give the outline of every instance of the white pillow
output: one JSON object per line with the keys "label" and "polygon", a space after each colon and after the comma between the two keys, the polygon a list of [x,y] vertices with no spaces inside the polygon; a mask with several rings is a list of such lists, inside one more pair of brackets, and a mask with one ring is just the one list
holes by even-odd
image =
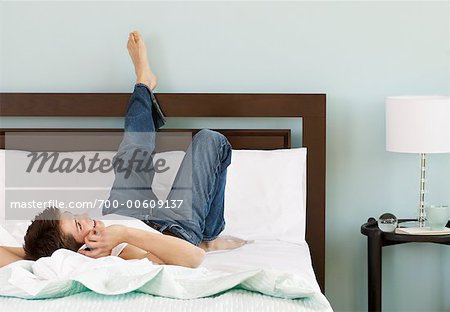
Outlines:
{"label": "white pillow", "polygon": [[[30,162],[30,158],[26,156],[31,152],[15,150],[6,150],[0,149],[0,224],[9,232],[21,232],[27,228],[28,221],[34,218],[34,209],[23,210],[27,216],[16,220],[5,220],[5,174],[8,174],[8,187],[24,187],[23,181],[27,182],[25,187],[41,187],[46,186],[57,187],[84,187],[86,190],[76,190],[60,189],[56,191],[43,189],[32,192],[8,192],[9,196],[15,193],[14,200],[21,201],[46,201],[50,199],[66,202],[73,201],[84,202],[107,199],[114,179],[114,171],[89,173],[88,172],[80,173],[73,172],[69,174],[63,173],[49,173],[46,169],[51,161],[48,161],[41,173],[36,173],[35,169],[30,173],[25,172]],[[176,176],[179,167],[185,154],[185,151],[172,151],[161,153],[157,153],[153,159],[154,163],[161,158],[166,161],[165,167],[170,167],[166,171],[155,174],[152,184],[153,191],[159,199],[166,199]],[[105,151],[82,151],[78,152],[60,152],[57,159],[69,158],[77,161],[83,155],[87,160],[99,152],[99,158],[112,160],[116,153]],[[91,215],[97,217],[101,216],[101,209],[95,209]],[[8,168],[4,167],[6,158]],[[34,168],[39,167],[37,162]],[[97,208],[101,207],[97,203]]]}
{"label": "white pillow", "polygon": [[[294,148],[294,149],[264,150],[233,150],[231,163],[227,171],[227,181],[225,191],[225,213],[226,227],[222,234],[237,236],[249,239],[277,239],[297,243],[305,242],[306,212],[306,148]],[[174,180],[185,153],[181,151],[173,151],[159,154],[153,159],[157,160],[159,155],[164,158],[171,169],[163,173],[156,173],[152,184],[155,194],[161,199],[166,199]],[[4,221],[5,201],[0,199],[0,223],[17,239],[25,234],[27,222]],[[112,171],[93,178],[92,173],[85,176],[79,175],[77,179],[79,185],[92,185],[92,180],[110,187],[115,177]],[[5,151],[0,149],[0,195],[4,200],[4,191],[5,173],[4,167]],[[22,162],[24,166],[28,165],[29,159],[25,156],[30,152],[22,151],[7,151],[15,157],[14,163]],[[59,157],[70,157],[77,159],[82,155],[90,156],[96,152],[62,152]],[[107,187],[91,194],[94,198],[107,199],[110,191]],[[99,152],[101,156],[112,159],[114,152]]]}
{"label": "white pillow", "polygon": [[294,149],[262,150],[233,150],[231,163],[228,168],[225,195],[225,217],[226,225],[223,234],[232,235],[249,239],[276,239],[296,243],[305,243],[306,213],[306,148],[292,148]]}
{"label": "white pillow", "polygon": [[0,225],[0,246],[4,246],[19,247],[23,245],[15,238],[15,237],[11,235],[9,231],[8,231]]}
{"label": "white pillow", "polygon": [[163,200],[167,199],[167,197],[171,189],[177,174],[179,168],[184,157],[185,153],[184,151],[169,151],[171,152],[157,153],[154,158],[155,163],[160,157],[166,161],[166,164],[170,169],[166,171],[156,173],[152,182],[152,189],[155,194],[159,199]]}

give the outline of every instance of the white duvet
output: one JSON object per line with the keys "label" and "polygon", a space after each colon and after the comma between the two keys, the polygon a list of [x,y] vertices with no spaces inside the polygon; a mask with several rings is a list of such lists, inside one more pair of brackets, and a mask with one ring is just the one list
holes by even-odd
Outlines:
{"label": "white duvet", "polygon": [[[302,311],[332,311],[330,304],[320,290],[312,269],[307,244],[294,244],[280,241],[260,240],[234,250],[207,253],[205,260],[200,268],[190,269],[173,266],[156,266],[145,260],[124,260],[114,257],[92,259],[67,251],[58,251],[53,257],[43,258],[39,261],[21,261],[0,269],[0,295],[12,297],[0,297],[0,307],[21,308],[25,311],[31,306],[49,310],[48,301],[37,301],[19,300],[12,298],[45,298],[62,297],[51,304],[57,310],[84,306],[116,309],[118,304],[143,304],[169,311],[176,310],[172,303],[177,302],[176,307],[181,311],[194,307],[196,311],[211,311],[212,306],[216,310],[224,304],[232,310],[242,310],[242,304],[247,307],[260,307],[264,301],[264,311],[278,311],[280,307]],[[239,285],[228,292],[211,297],[209,296],[233,285]],[[118,294],[112,298],[119,298],[118,302],[102,299],[103,294],[109,295]],[[281,298],[300,298],[291,304],[286,301],[272,301]],[[182,303],[169,298],[199,298]],[[243,292],[239,288],[250,290],[256,295]],[[138,291],[129,293],[135,287]],[[145,293],[157,296],[145,296]],[[262,297],[258,294],[271,295]]]}
{"label": "white duvet", "polygon": [[21,261],[2,270],[7,272],[2,277],[7,278],[12,287],[2,287],[0,294],[28,298],[50,298],[59,297],[78,292],[80,287],[72,282],[76,282],[97,293],[107,295],[113,295],[122,294],[137,290],[150,294],[179,299],[190,299],[210,296],[233,288],[239,284],[242,288],[261,292],[268,295],[287,298],[300,298],[312,296],[314,289],[307,280],[299,278],[292,274],[283,273],[261,268],[222,266],[221,270],[210,270],[203,267],[196,269],[165,265],[155,265],[146,259],[127,261],[117,257],[106,257],[99,259],[91,259],[68,250],[60,249],[50,257],[41,258],[34,263]]}
{"label": "white duvet", "polygon": [[235,250],[208,253],[201,268],[193,269],[164,265],[155,265],[146,259],[126,261],[117,257],[107,257],[99,259],[92,259],[68,250],[59,250],[50,257],[41,258],[37,261],[18,261],[0,270],[0,295],[29,299],[62,297],[89,290],[105,295],[125,294],[134,291],[171,298],[184,299],[202,298],[217,294],[230,289],[239,288],[254,291],[275,297],[292,299],[305,298],[315,298],[321,305],[330,306],[321,293],[311,267],[307,244],[300,245],[277,241],[257,241]]}

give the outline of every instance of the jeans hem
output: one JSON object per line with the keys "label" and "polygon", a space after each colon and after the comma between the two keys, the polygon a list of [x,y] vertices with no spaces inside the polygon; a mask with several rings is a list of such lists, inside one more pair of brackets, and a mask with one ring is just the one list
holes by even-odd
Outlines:
{"label": "jeans hem", "polygon": [[136,83],[134,88],[138,87],[142,87],[146,88],[150,95],[151,100],[152,102],[152,106],[156,111],[157,114],[159,118],[158,117],[155,121],[154,119],[155,128],[156,130],[165,125],[167,121],[165,115],[161,109],[159,103],[158,103],[154,94],[150,87],[142,83]]}
{"label": "jeans hem", "polygon": [[210,237],[207,237],[203,236],[202,241],[211,241],[217,238],[224,229],[225,227],[225,221],[223,221],[219,231],[218,230],[218,234]]}

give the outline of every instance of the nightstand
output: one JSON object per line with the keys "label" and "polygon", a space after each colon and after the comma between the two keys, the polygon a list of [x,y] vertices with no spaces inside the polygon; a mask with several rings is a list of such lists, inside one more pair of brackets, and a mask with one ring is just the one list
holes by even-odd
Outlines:
{"label": "nightstand", "polygon": [[[450,245],[450,235],[411,235],[390,233],[382,232],[378,227],[377,220],[373,218],[369,218],[367,223],[363,224],[361,227],[361,233],[367,236],[368,242],[368,311],[381,311],[381,304],[382,282],[381,278],[382,274],[382,247],[413,242],[424,242]],[[399,223],[407,221],[414,221],[414,219],[399,219]],[[447,225],[449,228],[450,222]]]}

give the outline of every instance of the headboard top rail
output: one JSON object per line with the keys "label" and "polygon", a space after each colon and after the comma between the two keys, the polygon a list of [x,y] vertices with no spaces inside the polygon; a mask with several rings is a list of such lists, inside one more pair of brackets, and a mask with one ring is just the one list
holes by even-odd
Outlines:
{"label": "headboard top rail", "polygon": [[[171,117],[320,117],[325,117],[325,94],[287,94],[213,93],[157,93],[156,97],[165,114]],[[124,116],[130,93],[0,93],[0,108],[1,116],[52,116],[56,117],[67,116],[73,117],[77,116],[94,117],[117,117]]]}

